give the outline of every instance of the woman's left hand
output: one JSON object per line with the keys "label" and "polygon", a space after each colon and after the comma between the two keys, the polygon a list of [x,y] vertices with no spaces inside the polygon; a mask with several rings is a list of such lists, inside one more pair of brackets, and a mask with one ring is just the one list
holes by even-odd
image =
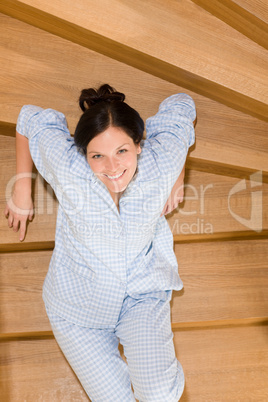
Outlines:
{"label": "woman's left hand", "polygon": [[170,195],[163,209],[161,216],[166,215],[170,213],[175,209],[178,207],[179,203],[183,202],[184,192],[184,185],[185,165],[180,175],[175,183],[173,187]]}

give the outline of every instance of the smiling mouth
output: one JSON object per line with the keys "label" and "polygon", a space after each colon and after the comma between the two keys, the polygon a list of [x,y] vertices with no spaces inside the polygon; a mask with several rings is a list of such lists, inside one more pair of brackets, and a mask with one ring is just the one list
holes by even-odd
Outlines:
{"label": "smiling mouth", "polygon": [[110,176],[106,174],[104,174],[105,176],[111,180],[117,180],[121,178],[124,174],[126,171],[125,169],[123,172],[115,176]]}

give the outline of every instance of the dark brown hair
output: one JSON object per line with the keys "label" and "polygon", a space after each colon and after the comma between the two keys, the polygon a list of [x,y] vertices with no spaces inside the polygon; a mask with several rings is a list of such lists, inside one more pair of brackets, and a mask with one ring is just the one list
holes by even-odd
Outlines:
{"label": "dark brown hair", "polygon": [[144,123],[138,112],[127,104],[125,101],[125,94],[118,92],[108,84],[104,84],[97,89],[91,88],[82,90],[79,100],[80,107],[84,113],[81,116],[76,128],[74,135],[74,140],[77,147],[86,155],[87,146],[91,140],[111,126],[120,128],[126,132],[126,134],[130,136],[135,144],[139,144],[142,139],[144,130]]}

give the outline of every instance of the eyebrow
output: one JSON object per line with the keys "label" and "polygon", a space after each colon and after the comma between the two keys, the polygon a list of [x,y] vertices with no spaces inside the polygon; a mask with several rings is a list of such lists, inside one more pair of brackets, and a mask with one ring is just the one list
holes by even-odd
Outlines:
{"label": "eyebrow", "polygon": [[[116,150],[117,150],[124,146],[125,145],[131,145],[129,143],[125,143],[116,148]],[[90,151],[89,153],[88,151],[88,154],[92,153],[101,154],[101,152],[94,151]]]}

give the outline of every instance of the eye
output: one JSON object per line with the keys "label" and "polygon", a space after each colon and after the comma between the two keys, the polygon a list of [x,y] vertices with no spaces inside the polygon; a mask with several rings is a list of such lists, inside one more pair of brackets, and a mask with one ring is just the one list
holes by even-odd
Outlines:
{"label": "eye", "polygon": [[92,158],[93,159],[99,159],[103,156],[99,154],[95,154],[97,155],[93,155]]}
{"label": "eye", "polygon": [[128,151],[126,149],[122,149],[117,152],[120,154],[122,154]]}

